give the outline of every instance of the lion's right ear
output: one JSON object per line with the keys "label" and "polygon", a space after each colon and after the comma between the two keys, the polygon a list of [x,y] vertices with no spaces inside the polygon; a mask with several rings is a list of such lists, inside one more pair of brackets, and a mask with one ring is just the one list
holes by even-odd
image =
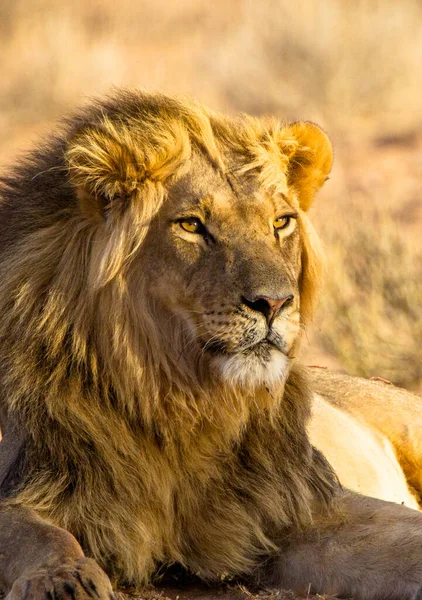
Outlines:
{"label": "lion's right ear", "polygon": [[331,142],[325,132],[318,126],[310,122],[295,122],[286,128],[289,134],[297,143],[289,159],[287,175],[288,183],[297,193],[301,209],[307,211],[311,205],[316,192],[326,180],[331,170],[333,159],[333,151]]}
{"label": "lion's right ear", "polygon": [[66,159],[71,183],[75,186],[76,193],[82,210],[86,216],[95,219],[104,219],[108,213],[121,213],[127,205],[131,197],[149,183],[159,185],[178,172],[179,168],[190,156],[190,148],[189,135],[179,122],[166,123],[166,128],[146,126],[142,128],[139,124],[127,125],[113,122],[105,117],[98,124],[85,126],[70,139],[66,153]]}

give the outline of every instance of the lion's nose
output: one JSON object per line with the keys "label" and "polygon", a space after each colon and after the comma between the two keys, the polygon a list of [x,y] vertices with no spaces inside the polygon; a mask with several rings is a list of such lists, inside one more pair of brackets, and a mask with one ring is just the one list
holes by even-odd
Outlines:
{"label": "lion's nose", "polygon": [[294,297],[293,293],[281,298],[274,299],[261,296],[257,296],[250,298],[242,297],[242,302],[252,310],[262,313],[265,317],[269,326],[271,326],[275,318],[281,311],[281,310],[286,308],[292,304]]}

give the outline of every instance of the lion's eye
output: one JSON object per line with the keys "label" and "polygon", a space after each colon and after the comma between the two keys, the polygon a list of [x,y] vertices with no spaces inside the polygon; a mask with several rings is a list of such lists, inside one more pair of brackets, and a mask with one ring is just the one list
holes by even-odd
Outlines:
{"label": "lion's eye", "polygon": [[204,229],[202,222],[198,219],[194,217],[185,219],[179,221],[179,226],[180,224],[181,228],[190,233],[201,233]]}
{"label": "lion's eye", "polygon": [[280,230],[286,228],[289,224],[291,220],[292,216],[280,216],[282,217],[277,217],[273,222],[274,229],[276,230]]}

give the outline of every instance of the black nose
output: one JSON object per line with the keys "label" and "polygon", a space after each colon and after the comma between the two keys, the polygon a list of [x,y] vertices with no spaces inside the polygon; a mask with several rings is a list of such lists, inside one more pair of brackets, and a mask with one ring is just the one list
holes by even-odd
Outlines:
{"label": "black nose", "polygon": [[271,326],[275,318],[281,311],[281,310],[286,308],[292,304],[294,297],[293,293],[281,298],[269,298],[262,296],[253,297],[253,298],[242,297],[242,302],[252,310],[262,313],[265,317],[269,326]]}

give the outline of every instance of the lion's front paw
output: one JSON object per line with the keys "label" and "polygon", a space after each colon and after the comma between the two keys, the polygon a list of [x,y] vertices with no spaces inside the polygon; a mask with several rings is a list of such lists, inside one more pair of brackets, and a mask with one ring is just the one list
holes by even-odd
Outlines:
{"label": "lion's front paw", "polygon": [[52,567],[42,567],[27,573],[15,581],[5,600],[86,600],[90,599],[101,600],[115,600],[111,584],[107,576],[94,560],[84,557],[78,559],[73,563],[67,563]]}

